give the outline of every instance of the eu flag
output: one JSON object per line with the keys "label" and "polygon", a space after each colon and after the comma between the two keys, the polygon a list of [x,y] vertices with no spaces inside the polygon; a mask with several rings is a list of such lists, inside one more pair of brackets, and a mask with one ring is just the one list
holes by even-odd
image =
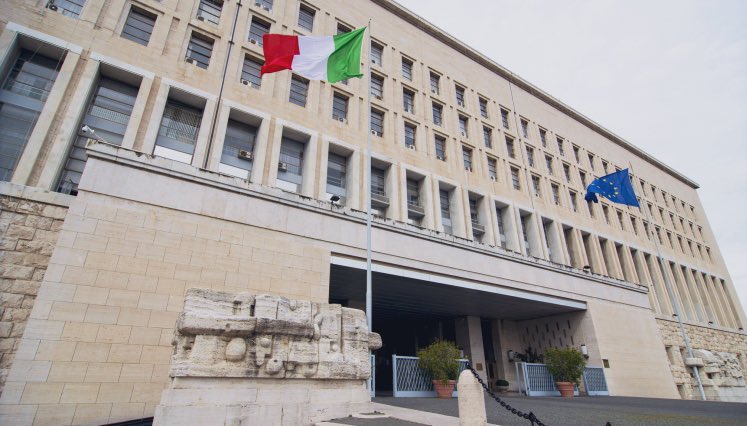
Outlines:
{"label": "eu flag", "polygon": [[598,194],[613,202],[640,207],[635,193],[630,180],[628,169],[624,169],[619,171],[596,179],[588,186],[585,200],[589,201],[598,202],[596,194]]}

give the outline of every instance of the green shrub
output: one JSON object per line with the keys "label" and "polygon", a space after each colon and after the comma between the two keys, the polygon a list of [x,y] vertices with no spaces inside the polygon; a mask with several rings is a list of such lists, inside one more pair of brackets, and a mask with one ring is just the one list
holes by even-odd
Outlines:
{"label": "green shrub", "polygon": [[459,373],[459,358],[461,354],[457,346],[452,342],[448,341],[438,340],[427,347],[418,351],[417,355],[419,358],[419,367],[427,373],[434,380],[438,380],[445,383],[449,380],[456,380]]}
{"label": "green shrub", "polygon": [[556,382],[571,382],[577,384],[583,373],[585,367],[586,361],[581,352],[573,348],[552,348],[545,351],[544,358],[544,362]]}
{"label": "green shrub", "polygon": [[496,386],[500,386],[505,387],[509,386],[509,382],[507,380],[503,379],[498,379],[496,382]]}

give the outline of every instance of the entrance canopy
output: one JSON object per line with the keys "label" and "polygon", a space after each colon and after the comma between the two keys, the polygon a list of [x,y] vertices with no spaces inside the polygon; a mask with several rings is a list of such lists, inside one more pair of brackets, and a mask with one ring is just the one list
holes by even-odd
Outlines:
{"label": "entrance canopy", "polygon": [[[373,298],[374,324],[377,320],[407,316],[444,317],[477,316],[484,318],[523,320],[570,312],[586,310],[586,303],[579,301],[466,280],[384,265],[373,265]],[[343,300],[365,301],[365,287],[366,279],[365,262],[333,256],[330,277],[330,301]]]}

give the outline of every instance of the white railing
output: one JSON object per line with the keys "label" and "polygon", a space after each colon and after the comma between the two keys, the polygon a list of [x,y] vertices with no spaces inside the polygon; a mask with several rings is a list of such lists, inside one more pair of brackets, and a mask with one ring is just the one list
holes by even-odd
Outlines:
{"label": "white railing", "polygon": [[[432,382],[432,379],[421,370],[418,365],[419,358],[417,357],[392,355],[393,379],[393,397],[435,397],[436,395]],[[459,372],[463,371],[467,366],[468,360],[464,359],[459,360],[460,365]],[[456,389],[453,393],[454,398],[458,396]]]}
{"label": "white railing", "polygon": [[[553,377],[544,364],[517,362],[516,366],[519,391],[529,396],[560,396],[560,393],[556,386]],[[589,396],[605,395],[609,395],[603,368],[593,367],[585,367],[583,375],[583,381],[586,392]],[[578,395],[579,391],[578,386],[575,386],[574,395]]]}

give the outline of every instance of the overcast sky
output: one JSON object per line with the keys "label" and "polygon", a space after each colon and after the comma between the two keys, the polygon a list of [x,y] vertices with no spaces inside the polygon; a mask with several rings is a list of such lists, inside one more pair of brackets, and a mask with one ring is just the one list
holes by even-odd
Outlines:
{"label": "overcast sky", "polygon": [[743,305],[747,308],[747,1],[739,0],[543,0],[476,0],[457,2],[453,0],[397,0],[406,7],[497,62],[700,184],[699,195]]}

